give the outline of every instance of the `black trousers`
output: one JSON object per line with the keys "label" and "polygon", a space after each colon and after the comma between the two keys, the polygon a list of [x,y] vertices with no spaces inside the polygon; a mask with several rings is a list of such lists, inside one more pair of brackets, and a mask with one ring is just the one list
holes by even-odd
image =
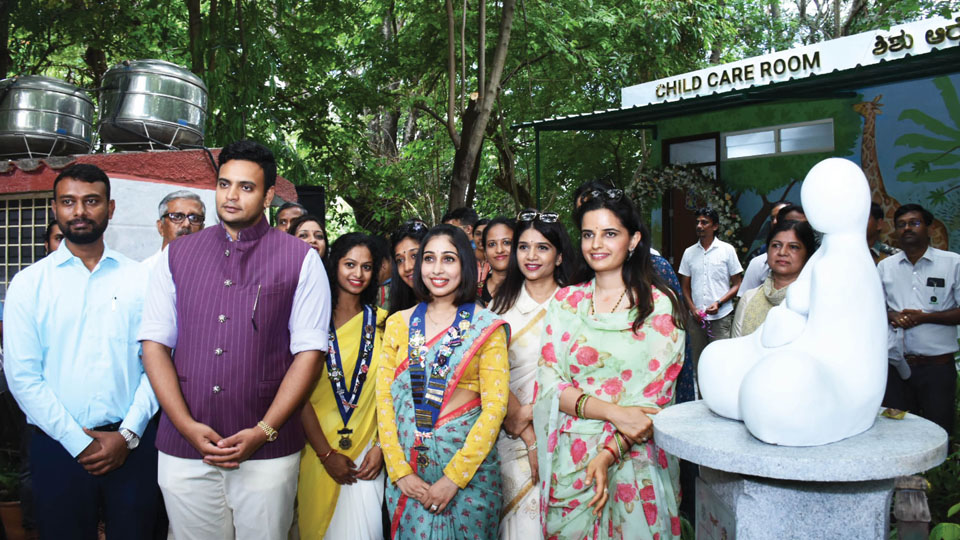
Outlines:
{"label": "black trousers", "polygon": [[902,379],[895,368],[889,365],[886,389],[882,406],[908,411],[936,423],[946,430],[948,435],[952,435],[955,420],[956,404],[957,372],[956,365],[952,361],[949,364],[912,366],[910,379]]}
{"label": "black trousers", "polygon": [[31,462],[35,501],[35,512],[40,538],[44,540],[76,539],[81,540],[96,540],[98,523],[101,518],[106,525],[106,533],[111,540],[141,540],[153,537],[161,496],[157,481],[157,450],[154,446],[158,421],[154,419],[148,424],[137,449],[131,451],[121,467],[101,476],[90,475],[58,442],[35,428],[31,443]]}

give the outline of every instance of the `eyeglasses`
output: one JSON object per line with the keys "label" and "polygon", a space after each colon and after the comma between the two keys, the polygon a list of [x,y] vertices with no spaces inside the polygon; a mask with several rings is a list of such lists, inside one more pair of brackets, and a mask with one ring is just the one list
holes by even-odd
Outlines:
{"label": "eyeglasses", "polygon": [[620,189],[612,188],[613,189],[599,190],[593,190],[585,192],[580,196],[579,200],[580,204],[585,204],[595,199],[602,198],[608,201],[619,201],[623,196],[624,192]]}
{"label": "eyeglasses", "polygon": [[520,212],[517,216],[517,221],[526,222],[530,222],[538,219],[543,223],[557,223],[560,214],[552,212],[542,212],[532,209],[527,209]]}
{"label": "eyeglasses", "polygon": [[917,219],[912,220],[898,221],[894,224],[897,229],[903,229],[908,226],[912,228],[918,228],[923,225],[925,225],[924,221]]}
{"label": "eyeglasses", "polygon": [[203,224],[205,220],[205,216],[198,214],[187,214],[176,212],[169,212],[160,217],[165,217],[175,224],[179,224],[183,222],[186,217],[191,225],[196,225]]}

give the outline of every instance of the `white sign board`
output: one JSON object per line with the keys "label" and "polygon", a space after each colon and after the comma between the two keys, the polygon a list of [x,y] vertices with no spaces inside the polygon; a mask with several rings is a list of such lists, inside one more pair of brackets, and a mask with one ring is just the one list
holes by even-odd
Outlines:
{"label": "white sign board", "polygon": [[766,85],[814,75],[829,73],[927,53],[936,50],[960,46],[960,15],[953,20],[937,18],[894,26],[887,30],[876,30],[721,65],[628,87],[621,89],[621,107],[626,108],[673,101]]}

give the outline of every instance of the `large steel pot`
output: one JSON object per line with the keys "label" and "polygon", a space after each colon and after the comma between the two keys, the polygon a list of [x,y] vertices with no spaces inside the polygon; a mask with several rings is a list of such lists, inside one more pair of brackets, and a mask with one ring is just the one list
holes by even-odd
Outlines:
{"label": "large steel pot", "polygon": [[125,149],[158,149],[202,144],[207,110],[207,90],[202,80],[191,72],[175,64],[159,60],[134,60],[121,63],[107,71],[103,78],[100,93],[100,121],[99,132],[101,141]]}
{"label": "large steel pot", "polygon": [[74,85],[58,79],[41,76],[24,76],[0,80],[0,158],[12,159],[56,155],[84,154],[89,152],[92,146],[93,102],[86,92]]}

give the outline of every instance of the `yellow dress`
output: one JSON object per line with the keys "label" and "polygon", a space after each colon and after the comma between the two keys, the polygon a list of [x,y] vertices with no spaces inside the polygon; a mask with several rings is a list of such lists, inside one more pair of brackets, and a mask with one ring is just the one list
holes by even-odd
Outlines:
{"label": "yellow dress", "polygon": [[[361,463],[361,458],[368,446],[377,441],[376,400],[376,380],[381,358],[381,347],[384,330],[383,326],[388,312],[378,308],[374,348],[366,380],[363,386],[356,408],[351,416],[347,428],[354,430],[351,435],[352,445],[347,451],[339,448],[340,435],[336,433],[344,427],[330,382],[325,369],[311,395],[310,400],[328,443],[340,453],[350,458],[359,467]],[[325,470],[315,450],[308,442],[301,456],[298,492],[299,524],[301,540],[323,539],[334,515],[341,488]],[[349,385],[353,384],[352,375],[356,366],[363,328],[363,310],[336,330],[337,339],[342,363]],[[374,512],[379,523],[382,494],[381,488],[381,501],[371,501],[377,509],[364,508],[363,513]]]}

